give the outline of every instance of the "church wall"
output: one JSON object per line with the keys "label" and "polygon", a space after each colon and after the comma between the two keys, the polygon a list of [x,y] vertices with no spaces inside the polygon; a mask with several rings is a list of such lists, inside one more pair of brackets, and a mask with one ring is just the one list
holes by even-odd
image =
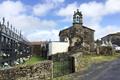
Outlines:
{"label": "church wall", "polygon": [[84,29],[84,39],[85,43],[89,44],[91,46],[91,50],[94,46],[94,31],[88,29]]}

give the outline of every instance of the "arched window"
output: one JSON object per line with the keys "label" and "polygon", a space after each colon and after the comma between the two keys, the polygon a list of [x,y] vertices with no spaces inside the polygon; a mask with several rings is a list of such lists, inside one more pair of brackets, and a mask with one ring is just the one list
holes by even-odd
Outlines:
{"label": "arched window", "polygon": [[80,16],[78,15],[76,15],[76,22],[79,23],[80,23]]}

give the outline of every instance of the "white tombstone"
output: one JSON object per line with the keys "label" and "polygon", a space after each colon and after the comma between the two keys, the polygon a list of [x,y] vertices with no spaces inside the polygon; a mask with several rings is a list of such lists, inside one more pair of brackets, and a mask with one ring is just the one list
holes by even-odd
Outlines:
{"label": "white tombstone", "polygon": [[104,41],[102,41],[102,45],[100,46],[107,46]]}
{"label": "white tombstone", "polygon": [[8,63],[6,62],[5,61],[4,66],[8,66]]}
{"label": "white tombstone", "polygon": [[112,43],[110,39],[108,43],[109,43],[109,46],[112,46]]}
{"label": "white tombstone", "polygon": [[20,63],[23,63],[23,59],[21,57],[20,59]]}
{"label": "white tombstone", "polygon": [[20,64],[16,61],[14,61],[14,64],[16,65]]}
{"label": "white tombstone", "polygon": [[108,41],[106,39],[105,44],[108,46],[109,45]]}
{"label": "white tombstone", "polygon": [[3,56],[7,56],[4,52],[3,55]]}

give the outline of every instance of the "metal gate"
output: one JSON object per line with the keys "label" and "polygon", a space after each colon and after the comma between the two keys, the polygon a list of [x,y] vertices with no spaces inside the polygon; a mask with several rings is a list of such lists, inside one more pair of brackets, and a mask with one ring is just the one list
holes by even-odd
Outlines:
{"label": "metal gate", "polygon": [[53,64],[53,75],[54,79],[56,77],[58,77],[72,73],[74,71],[73,68],[73,58],[70,57],[70,56],[63,54],[64,55],[59,54],[61,55],[56,55],[52,56]]}

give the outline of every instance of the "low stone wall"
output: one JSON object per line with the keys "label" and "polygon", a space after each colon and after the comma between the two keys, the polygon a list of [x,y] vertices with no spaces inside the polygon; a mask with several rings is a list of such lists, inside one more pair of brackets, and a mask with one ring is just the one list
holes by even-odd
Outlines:
{"label": "low stone wall", "polygon": [[82,70],[81,69],[80,63],[81,65],[81,60],[80,60],[83,54],[82,52],[79,52],[70,56],[73,57],[73,60],[74,72],[78,72]]}
{"label": "low stone wall", "polygon": [[0,70],[0,80],[52,80],[53,72],[52,68],[53,70],[53,65],[52,61],[42,61],[44,62],[40,62],[36,64],[32,65],[24,65],[8,69],[2,70]]}
{"label": "low stone wall", "polygon": [[54,61],[63,61],[69,58],[70,54],[66,53],[58,53],[56,54],[51,56],[51,60]]}
{"label": "low stone wall", "polygon": [[[52,56],[53,63],[54,61],[57,62],[55,61],[59,62],[63,62],[64,63],[65,61],[65,64],[67,60],[67,62],[70,61],[68,62],[70,63],[66,63],[70,65],[69,66],[68,70],[69,68],[71,73],[76,72],[82,71],[81,70],[82,67],[80,66],[82,66],[81,59],[83,56],[83,52],[73,52],[75,53],[71,52],[73,53],[60,53],[59,55],[59,53]],[[64,65],[63,63],[62,65]]]}

